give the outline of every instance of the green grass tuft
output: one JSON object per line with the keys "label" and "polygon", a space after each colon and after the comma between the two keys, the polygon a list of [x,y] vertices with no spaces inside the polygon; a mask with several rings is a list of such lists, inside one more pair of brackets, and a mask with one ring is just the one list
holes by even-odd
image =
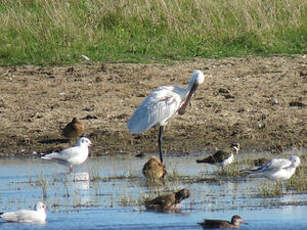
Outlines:
{"label": "green grass tuft", "polygon": [[241,177],[243,175],[240,171],[238,167],[238,165],[232,164],[230,165],[228,165],[225,169],[219,168],[216,173],[218,176],[227,177]]}
{"label": "green grass tuft", "polygon": [[298,193],[306,193],[307,189],[307,178],[305,172],[307,167],[305,166],[302,166],[298,167],[294,176],[293,176],[287,181],[286,186],[287,190],[293,190],[297,192]]}
{"label": "green grass tuft", "polygon": [[43,65],[72,63],[84,61],[80,55],[86,55],[93,61],[118,62],[147,62],[169,60],[181,60],[196,57],[217,57],[251,55],[290,54],[302,54],[307,52],[307,24],[306,5],[304,0],[290,1],[270,1],[254,0],[248,1],[234,0],[228,1],[216,0],[200,1],[182,0],[166,1],[162,0],[152,1],[129,0],[125,1],[115,1],[111,0],[101,1],[94,0],[74,1],[45,1],[41,0],[17,1],[3,0],[0,4],[0,65],[37,64]]}
{"label": "green grass tuft", "polygon": [[259,193],[260,197],[269,198],[274,197],[278,197],[282,196],[282,184],[277,182],[278,183],[271,184],[273,183],[264,183],[261,185]]}

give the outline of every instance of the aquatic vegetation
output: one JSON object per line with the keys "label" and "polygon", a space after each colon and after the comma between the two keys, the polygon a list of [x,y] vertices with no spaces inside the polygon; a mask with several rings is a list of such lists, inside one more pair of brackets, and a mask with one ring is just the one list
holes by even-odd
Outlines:
{"label": "aquatic vegetation", "polygon": [[68,187],[67,182],[63,181],[64,189],[65,190],[63,196],[65,198],[69,198],[70,196],[69,190]]}
{"label": "aquatic vegetation", "polygon": [[58,182],[61,180],[55,172],[54,172],[52,176],[53,180],[53,183]]}
{"label": "aquatic vegetation", "polygon": [[205,183],[203,182],[210,183],[216,183],[221,184],[221,179],[219,178],[214,177],[206,175],[204,176],[206,177],[202,176],[178,176],[178,180],[176,181],[180,181],[182,183],[186,183],[190,184],[195,183]]}
{"label": "aquatic vegetation", "polygon": [[145,202],[145,197],[144,193],[140,193],[138,198],[135,198],[132,193],[126,193],[124,192],[121,197],[120,200],[120,205],[124,207],[131,206],[143,206]]}
{"label": "aquatic vegetation", "polygon": [[93,181],[98,181],[102,179],[99,174],[99,170],[98,172],[97,168],[92,168],[91,167],[90,172],[91,177],[90,175],[90,181],[95,182]]}
{"label": "aquatic vegetation", "polygon": [[277,182],[273,183],[264,182],[260,187],[259,196],[264,198],[273,197],[280,197],[282,194],[282,183]]}
{"label": "aquatic vegetation", "polygon": [[83,204],[80,196],[77,196],[76,192],[75,194],[74,192],[73,199],[73,208],[80,208],[85,206],[85,204]]}
{"label": "aquatic vegetation", "polygon": [[300,166],[302,167],[298,167],[294,176],[293,176],[287,181],[286,186],[287,190],[293,190],[297,192],[298,193],[306,193],[307,191],[307,176],[305,172],[307,171],[307,166]]}
{"label": "aquatic vegetation", "polygon": [[167,181],[170,181],[175,182],[180,180],[180,176],[177,169],[175,168],[171,169],[173,170],[167,171],[166,177]]}
{"label": "aquatic vegetation", "polygon": [[125,193],[124,195],[122,195],[120,202],[121,205],[125,207],[126,206],[128,206],[129,200],[129,199]]}
{"label": "aquatic vegetation", "polygon": [[224,169],[221,168],[217,170],[216,174],[219,176],[228,177],[239,177],[243,175],[240,171],[240,169],[239,169],[237,164],[232,164],[234,165],[230,165]]}
{"label": "aquatic vegetation", "polygon": [[140,178],[140,176],[129,174],[127,175],[118,175],[114,176],[102,177],[101,180],[105,182],[107,181],[116,180],[132,179]]}
{"label": "aquatic vegetation", "polygon": [[39,178],[35,180],[34,183],[42,189],[42,198],[45,200],[47,197],[47,193],[48,181],[46,177],[41,173],[39,177],[37,177]]}

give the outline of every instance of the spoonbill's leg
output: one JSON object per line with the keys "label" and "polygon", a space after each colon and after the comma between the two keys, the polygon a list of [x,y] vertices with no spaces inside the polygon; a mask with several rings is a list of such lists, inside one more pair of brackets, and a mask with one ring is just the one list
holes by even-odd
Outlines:
{"label": "spoonbill's leg", "polygon": [[164,126],[160,126],[159,131],[159,137],[158,141],[160,156],[160,160],[162,164],[163,162],[163,158],[162,143],[162,138],[163,134]]}

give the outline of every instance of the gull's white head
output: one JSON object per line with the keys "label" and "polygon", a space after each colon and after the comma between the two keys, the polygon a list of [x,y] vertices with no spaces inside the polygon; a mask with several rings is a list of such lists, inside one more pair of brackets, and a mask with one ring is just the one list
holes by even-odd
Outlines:
{"label": "gull's white head", "polygon": [[205,76],[204,75],[202,71],[198,70],[194,70],[194,71],[190,80],[189,86],[190,85],[196,84],[198,85],[202,84],[204,81]]}
{"label": "gull's white head", "polygon": [[46,211],[47,210],[47,206],[43,203],[42,202],[38,202],[34,207],[34,210],[39,211]]}
{"label": "gull's white head", "polygon": [[289,159],[292,163],[292,164],[295,168],[299,166],[301,162],[299,157],[295,155],[291,155],[289,158]]}
{"label": "gull's white head", "polygon": [[78,140],[77,145],[81,146],[79,145],[84,145],[88,147],[92,144],[90,140],[89,139],[85,137],[82,137]]}

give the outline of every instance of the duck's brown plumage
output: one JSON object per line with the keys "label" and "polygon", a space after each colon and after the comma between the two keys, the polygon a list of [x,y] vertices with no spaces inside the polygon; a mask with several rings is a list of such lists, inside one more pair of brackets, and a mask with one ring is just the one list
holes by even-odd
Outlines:
{"label": "duck's brown plumage", "polygon": [[231,221],[224,220],[212,219],[205,219],[204,222],[198,224],[201,225],[204,229],[215,228],[238,228],[240,227],[240,223],[245,223],[243,219],[239,216],[238,215],[234,215],[231,220]]}
{"label": "duck's brown plumage", "polygon": [[85,124],[77,119],[78,118],[73,118],[73,120],[64,127],[62,134],[67,138],[76,138],[80,137],[83,133],[85,129]]}
{"label": "duck's brown plumage", "polygon": [[145,207],[150,210],[160,211],[164,212],[176,210],[181,201],[189,197],[190,195],[190,191],[187,189],[183,189],[173,193],[160,196],[159,196],[152,200],[145,201]]}
{"label": "duck's brown plumage", "polygon": [[163,163],[157,158],[155,157],[153,157],[147,161],[144,165],[142,170],[145,177],[151,179],[159,179],[164,177],[166,173],[165,167]]}

